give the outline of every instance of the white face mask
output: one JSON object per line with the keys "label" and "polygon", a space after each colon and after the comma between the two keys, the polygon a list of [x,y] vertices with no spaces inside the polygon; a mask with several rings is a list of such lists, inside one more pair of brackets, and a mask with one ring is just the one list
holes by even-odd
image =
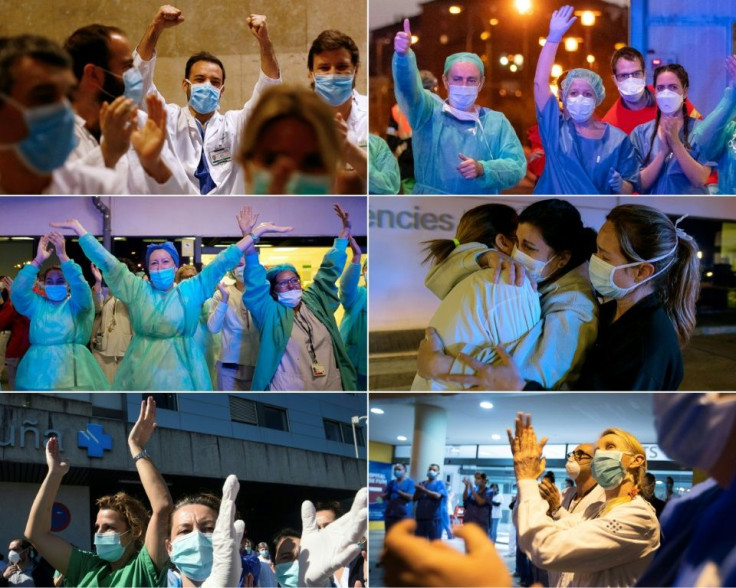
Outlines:
{"label": "white face mask", "polygon": [[596,103],[594,98],[579,95],[574,97],[567,97],[566,106],[568,112],[574,121],[579,122],[585,122],[591,118],[595,109]]}
{"label": "white face mask", "polygon": [[576,480],[580,473],[580,466],[578,462],[573,457],[566,462],[565,468],[568,475],[571,479]]}
{"label": "white face mask", "polygon": [[592,255],[589,264],[589,278],[595,290],[605,298],[620,299],[633,290],[663,273],[676,260],[675,256],[667,265],[644,280],[635,284],[628,288],[623,288],[617,285],[614,281],[614,272],[617,270],[640,265],[643,263],[653,263],[663,259],[675,253],[678,245],[676,243],[674,248],[666,254],[652,259],[635,262],[618,266],[614,266],[608,263],[596,255]]}
{"label": "white face mask", "polygon": [[236,280],[240,282],[244,282],[243,281],[244,266],[238,266],[232,270],[233,275]]}
{"label": "white face mask", "polygon": [[681,106],[683,102],[683,96],[671,90],[666,89],[661,91],[656,94],[656,99],[658,106],[663,113],[670,115],[677,111]]}
{"label": "white face mask", "polygon": [[668,457],[685,466],[709,471],[722,455],[736,420],[736,399],[719,401],[718,394],[673,394],[654,394],[654,413],[658,444]]}
{"label": "white face mask", "polygon": [[21,559],[20,553],[14,550],[10,550],[8,554],[8,561],[12,564],[16,564],[20,562],[22,558]]}
{"label": "white face mask", "polygon": [[278,302],[290,308],[294,308],[298,305],[301,300],[302,295],[303,291],[300,289],[295,289],[277,293],[278,297]]}
{"label": "white face mask", "polygon": [[545,262],[540,260],[535,259],[522,251],[515,245],[512,251],[511,258],[515,261],[523,265],[528,271],[532,278],[536,281],[540,281],[544,279],[542,275],[545,268],[549,263],[555,259],[556,255]]}
{"label": "white face mask", "polygon": [[451,106],[462,111],[468,110],[476,102],[478,95],[479,87],[474,85],[469,86],[453,85],[448,85],[448,100]]}
{"label": "white face mask", "polygon": [[617,85],[619,92],[624,99],[629,102],[635,102],[640,99],[644,93],[646,86],[646,81],[642,79],[630,77],[622,82],[618,82]]}

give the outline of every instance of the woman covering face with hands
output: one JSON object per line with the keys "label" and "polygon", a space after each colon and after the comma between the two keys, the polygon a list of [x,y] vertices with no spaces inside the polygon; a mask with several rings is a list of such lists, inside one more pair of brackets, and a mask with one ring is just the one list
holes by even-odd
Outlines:
{"label": "woman covering face with hands", "polygon": [[250,208],[244,207],[236,217],[244,237],[223,251],[196,276],[174,286],[174,280],[179,257],[171,241],[149,247],[146,259],[150,282],[133,274],[109,252],[75,218],[51,225],[72,230],[80,237],[79,242],[86,255],[101,271],[113,295],[128,305],[132,325],[135,334],[115,377],[114,388],[120,390],[212,390],[212,384],[204,354],[194,338],[203,304],[212,294],[225,273],[237,266],[243,252],[264,232],[283,232],[285,228],[263,223],[257,236],[251,232],[252,224],[244,230],[244,219],[250,218]]}
{"label": "woman covering face with hands", "polygon": [[[18,366],[16,384],[17,390],[108,390],[110,385],[86,345],[89,340],[94,318],[94,304],[91,290],[83,276],[81,267],[66,255],[64,237],[56,231],[41,237],[36,255],[32,263],[24,266],[12,284],[11,299],[17,311],[30,319],[30,329],[29,334],[31,345]],[[54,248],[62,265],[49,268],[40,276],[44,296],[33,290],[40,268],[52,255]]]}

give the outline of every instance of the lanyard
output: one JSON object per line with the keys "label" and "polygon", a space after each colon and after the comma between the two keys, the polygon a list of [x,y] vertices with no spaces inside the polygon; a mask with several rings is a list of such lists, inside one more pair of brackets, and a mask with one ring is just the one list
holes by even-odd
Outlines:
{"label": "lanyard", "polygon": [[299,313],[295,313],[294,320],[297,325],[307,336],[307,350],[313,363],[317,363],[316,353],[314,347],[313,334],[313,330],[307,319],[301,317]]}

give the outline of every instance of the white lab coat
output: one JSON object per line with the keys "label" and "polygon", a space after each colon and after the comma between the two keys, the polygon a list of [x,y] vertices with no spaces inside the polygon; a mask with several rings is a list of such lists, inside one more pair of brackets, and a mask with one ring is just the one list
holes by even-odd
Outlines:
{"label": "white lab coat", "polygon": [[367,96],[359,94],[356,90],[353,90],[351,111],[346,122],[348,127],[347,138],[349,141],[366,151],[368,150],[368,100]]}
{"label": "white lab coat", "polygon": [[586,520],[574,515],[556,521],[547,516],[548,504],[541,496],[536,480],[525,479],[518,482],[519,496],[514,516],[519,535],[519,546],[530,558],[533,564],[544,569],[562,572],[572,572],[569,586],[593,586],[624,587],[633,586],[652,558],[659,545],[660,527],[653,507],[639,495],[629,502],[616,506],[607,512]]}
{"label": "white lab coat", "polygon": [[[281,83],[281,79],[271,79],[261,71],[251,97],[244,105],[242,109],[228,111],[223,114],[218,111],[211,117],[205,126],[203,140],[198,122],[190,112],[188,106],[182,107],[175,104],[166,103],[167,119],[167,144],[178,161],[182,173],[190,185],[190,191],[200,194],[199,181],[194,174],[200,162],[203,146],[203,142],[210,174],[216,186],[209,194],[243,194],[245,189],[243,172],[240,165],[235,161],[240,135],[254,107],[263,93],[269,86]],[[141,59],[139,68],[144,80],[144,96],[154,91],[160,99],[165,101],[153,82],[156,53],[150,61],[143,61],[136,51],[133,56],[136,60]]]}
{"label": "white lab coat", "polygon": [[227,287],[229,294],[228,302],[223,304],[221,293],[217,290],[211,300],[207,323],[208,331],[213,334],[221,333],[222,346],[217,360],[224,363],[235,363],[241,365],[255,367],[257,359],[260,339],[260,335],[249,312],[242,303],[242,294],[232,283]]}

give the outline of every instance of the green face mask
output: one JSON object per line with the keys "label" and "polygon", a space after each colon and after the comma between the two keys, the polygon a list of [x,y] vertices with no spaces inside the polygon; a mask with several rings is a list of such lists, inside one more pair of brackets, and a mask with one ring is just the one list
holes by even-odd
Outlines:
{"label": "green face mask", "polygon": [[299,572],[299,563],[297,558],[296,560],[286,563],[281,563],[276,565],[275,575],[279,585],[285,588],[294,588],[298,586]]}

